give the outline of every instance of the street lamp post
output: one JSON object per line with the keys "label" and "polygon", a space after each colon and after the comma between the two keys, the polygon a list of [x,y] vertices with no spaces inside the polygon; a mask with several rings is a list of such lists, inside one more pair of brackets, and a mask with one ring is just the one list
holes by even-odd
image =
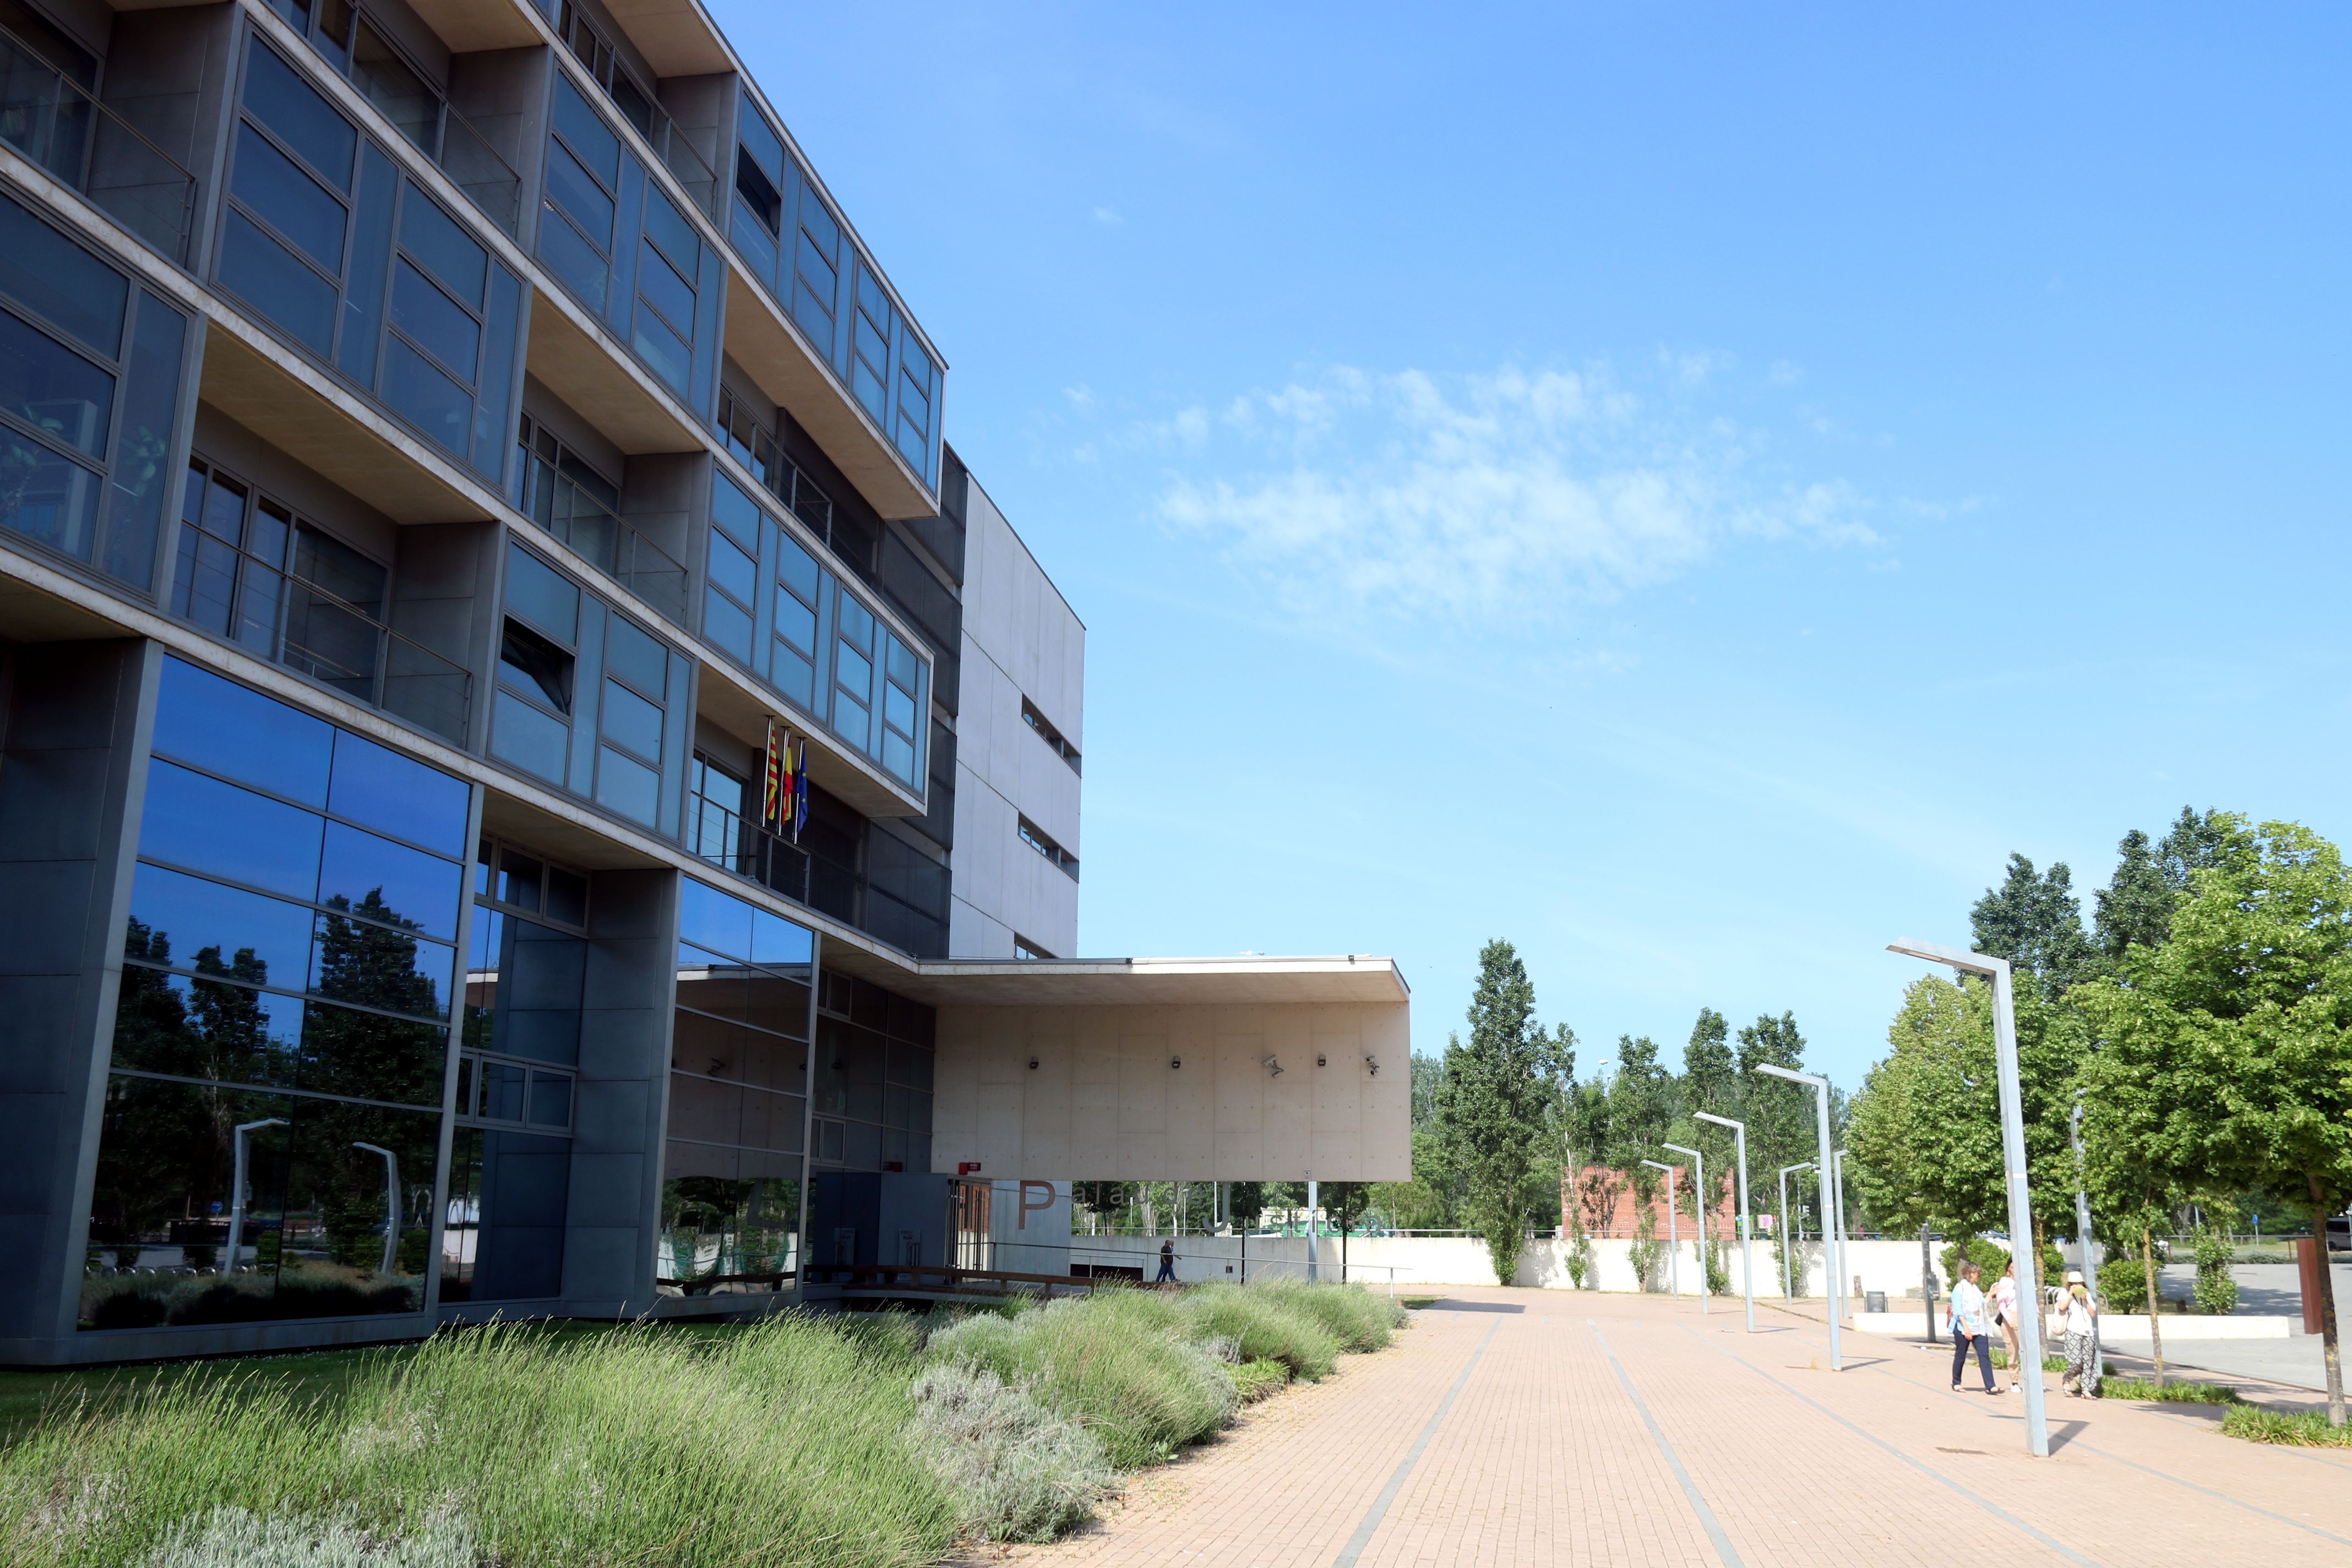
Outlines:
{"label": "street lamp post", "polygon": [[1995,1034],[2009,1226],[2021,1307],[2021,1357],[2023,1362],[2028,1451],[2034,1457],[2049,1456],[2042,1364],[2042,1320],[2024,1137],[2011,966],[2004,959],[1906,939],[1889,944],[1889,951],[1989,977],[1993,988]]}
{"label": "street lamp post", "polygon": [[1694,1113],[1697,1120],[1731,1128],[1735,1132],[1738,1174],[1738,1194],[1747,1332],[1755,1332],[1752,1256],[1752,1221],[1750,1215],[1744,1122],[1702,1111]]}
{"label": "street lamp post", "polygon": [[1669,1151],[1691,1155],[1696,1164],[1696,1187],[1699,1247],[1702,1315],[1706,1315],[1709,1310],[1706,1264],[1706,1206],[1708,1192],[1705,1182],[1703,1154],[1697,1150],[1664,1142],[1663,1147]]}
{"label": "street lamp post", "polygon": [[1678,1268],[1678,1236],[1675,1200],[1675,1175],[1679,1167],[1646,1159],[1640,1162],[1645,1166],[1666,1172],[1670,1236],[1670,1294],[1679,1300]]}
{"label": "street lamp post", "polygon": [[1811,1162],[1802,1162],[1780,1168],[1779,1178],[1780,1204],[1780,1246],[1784,1280],[1784,1301],[1794,1301],[1790,1267],[1790,1249],[1793,1240],[1790,1228],[1787,1177],[1790,1173],[1813,1168]]}
{"label": "street lamp post", "polygon": [[401,1201],[397,1156],[393,1152],[377,1144],[354,1141],[353,1147],[380,1155],[385,1163],[387,1173],[387,1217],[380,1273],[387,1277],[394,1273],[400,1228]]}
{"label": "street lamp post", "polygon": [[[1770,1064],[1758,1064],[1759,1072],[1812,1087],[1816,1092],[1819,1153],[1819,1173],[1824,1197],[1827,1201],[1835,1181],[1829,1108],[1829,1082],[1825,1077],[1804,1073]],[[1837,1286],[1833,1272],[1832,1279],[1832,1296],[1829,1319],[1830,1354],[1832,1371],[1843,1371],[1841,1331],[1836,1295]],[[1833,1238],[1829,1240],[1834,1268],[1843,1267]]]}
{"label": "street lamp post", "polygon": [[[2095,1296],[2097,1268],[2095,1260],[2092,1216],[2084,1181],[2084,1161],[2080,1130],[2084,1110],[2081,1090],[2077,1089],[2070,1118],[2070,1141],[2075,1160],[2077,1177],[2075,1201],[2077,1239],[2082,1268],[2086,1283],[2086,1293]],[[2099,1367],[2101,1352],[2099,1316],[2092,1317],[2092,1366]],[[2259,1244],[2259,1215],[2254,1216],[2257,1244]]]}
{"label": "street lamp post", "polygon": [[1833,1215],[1840,1270],[1836,1298],[1842,1316],[1851,1316],[1853,1286],[1848,1252],[1843,1184],[1843,1163],[1850,1152],[1840,1148],[1834,1154],[1832,1164]]}

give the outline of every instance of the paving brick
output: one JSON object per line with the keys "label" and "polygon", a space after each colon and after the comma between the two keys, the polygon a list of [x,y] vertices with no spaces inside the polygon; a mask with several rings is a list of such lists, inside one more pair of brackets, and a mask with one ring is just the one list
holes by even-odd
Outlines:
{"label": "paving brick", "polygon": [[2066,1399],[2050,1390],[2051,1458],[2025,1454],[2022,1398],[1948,1393],[1948,1354],[1879,1336],[1844,1335],[1847,1371],[1831,1373],[1820,1310],[1759,1310],[1759,1333],[1745,1334],[1737,1302],[1708,1314],[1664,1298],[1513,1289],[1456,1291],[1381,1353],[1344,1358],[1338,1374],[1253,1408],[1233,1430],[1169,1467],[1139,1476],[1100,1523],[1061,1543],[1007,1553],[1020,1563],[1218,1568],[1335,1568],[1441,1406],[1444,1415],[1360,1546],[1360,1568],[1465,1568],[1486,1564],[1716,1565],[1726,1562],[1643,1415],[1645,1407],[1738,1562],[1752,1568],[1941,1562],[1990,1553],[2003,1563],[2075,1563],[2114,1568],[2197,1563],[2283,1568],[2352,1563],[2352,1458],[2265,1447],[2220,1436],[2213,1409]]}

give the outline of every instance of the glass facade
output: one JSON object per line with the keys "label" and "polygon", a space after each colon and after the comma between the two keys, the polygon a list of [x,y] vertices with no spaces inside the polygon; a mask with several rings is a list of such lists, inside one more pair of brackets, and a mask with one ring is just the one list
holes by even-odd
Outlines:
{"label": "glass facade", "polygon": [[490,748],[492,755],[666,836],[677,833],[691,700],[692,664],[680,653],[528,550],[509,546],[503,627]]}
{"label": "glass facade", "polygon": [[656,1257],[656,1289],[672,1296],[785,1289],[797,1273],[811,1027],[814,939],[810,931],[690,879],[683,879],[660,1241]]}
{"label": "glass facade", "polygon": [[553,82],[538,240],[539,258],[583,304],[629,345],[642,363],[705,420],[710,416],[715,391],[723,265],[683,213],[647,175],[645,167],[566,73],[558,70]]}
{"label": "glass facade", "polygon": [[475,913],[469,943],[456,1100],[457,1120],[441,1256],[442,1301],[543,1300],[560,1295],[582,1023],[589,947],[585,936],[587,879],[511,847],[484,841],[478,851]]}
{"label": "glass facade", "polygon": [[822,974],[817,1026],[817,1058],[813,1080],[812,1159],[818,1168],[925,1173],[930,1170],[936,1012],[860,978],[828,970]]}
{"label": "glass facade", "polygon": [[80,1321],[93,1330],[409,1311],[421,1308],[445,1085],[470,791],[462,782],[177,659],[165,659],[151,750],[97,1171]]}
{"label": "glass facade", "polygon": [[247,45],[215,275],[220,285],[296,343],[363,388],[423,436],[497,484],[509,449],[525,300],[523,284],[304,77],[293,64],[257,36]]}
{"label": "glass facade", "polygon": [[738,101],[734,184],[727,226],[730,242],[749,270],[797,326],[929,491],[938,489],[942,373],[866,257],[748,91]]}
{"label": "glass facade", "polygon": [[176,433],[181,371],[188,333],[186,318],[5,195],[0,195],[0,526],[144,592],[153,584],[156,550],[171,484],[170,451]]}
{"label": "glass facade", "polygon": [[703,615],[703,637],[766,684],[808,721],[824,727],[918,794],[923,789],[930,673],[929,656],[880,622],[874,610],[752,497],[722,475],[714,474]]}

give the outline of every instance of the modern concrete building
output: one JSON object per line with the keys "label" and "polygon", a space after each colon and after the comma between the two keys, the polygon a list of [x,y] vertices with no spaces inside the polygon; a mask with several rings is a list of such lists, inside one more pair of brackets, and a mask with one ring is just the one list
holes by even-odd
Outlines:
{"label": "modern concrete building", "polygon": [[[751,1312],[821,1293],[819,1266],[988,1258],[994,1240],[1049,1264],[1071,1177],[1385,1179],[1407,1174],[1405,986],[1386,960],[1077,960],[1085,628],[942,437],[947,362],[697,0],[0,0],[10,100],[0,119],[0,1361],[59,1363],[386,1340],[470,1315]],[[806,788],[767,788],[772,733]]]}

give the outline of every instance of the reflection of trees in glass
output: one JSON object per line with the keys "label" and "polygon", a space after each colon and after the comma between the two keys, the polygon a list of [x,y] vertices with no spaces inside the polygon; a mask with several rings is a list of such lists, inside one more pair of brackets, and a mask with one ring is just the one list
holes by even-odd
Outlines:
{"label": "reflection of trees in glass", "polygon": [[737,1181],[719,1177],[680,1177],[664,1183],[662,1278],[694,1289],[721,1283],[762,1283],[792,1268],[793,1237],[798,1223],[800,1195],[798,1180]]}
{"label": "reflection of trees in glass", "polygon": [[[431,1105],[440,1100],[446,1053],[445,1031],[437,1027],[330,1007],[312,1007],[305,1023],[302,1087],[362,1098]],[[405,931],[418,929],[385,905],[379,887],[354,908],[345,899],[331,900],[320,939],[319,993],[339,1000],[408,1014],[438,1014],[441,1003],[435,979],[416,970],[417,941]]]}
{"label": "reflection of trees in glass", "polygon": [[[401,916],[384,902],[381,887],[370,891],[357,907],[340,895],[329,901],[320,944],[318,992],[329,997],[397,1012],[431,1016],[441,1016],[441,1001],[434,978],[416,970],[417,942],[408,932],[424,929]],[[353,914],[378,924],[345,918]]]}

